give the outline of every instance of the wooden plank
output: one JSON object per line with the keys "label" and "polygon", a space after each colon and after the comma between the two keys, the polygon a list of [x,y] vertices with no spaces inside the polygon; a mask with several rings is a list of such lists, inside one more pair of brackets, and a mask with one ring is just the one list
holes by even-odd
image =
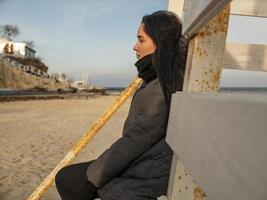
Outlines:
{"label": "wooden plank", "polygon": [[[220,77],[224,55],[226,36],[230,9],[228,5],[226,8],[215,17],[203,28],[200,31],[190,42],[189,46],[185,76],[183,91],[217,91],[219,87]],[[178,155],[174,154],[172,163],[171,174],[169,181],[168,194],[168,200],[200,200],[205,199],[205,194],[192,178],[178,158]],[[186,13],[190,11],[187,9],[184,14],[184,21],[187,17],[191,17]],[[192,1],[192,6],[197,1]]]}
{"label": "wooden plank", "polygon": [[267,45],[246,44],[228,43],[226,46],[224,61],[223,68],[230,69],[248,70],[259,71],[266,71],[267,73]]}
{"label": "wooden plank", "polygon": [[267,17],[267,1],[265,0],[233,0],[231,4],[231,14],[238,15],[252,16],[261,17]]}
{"label": "wooden plank", "polygon": [[[170,176],[169,180],[168,187],[167,197],[164,197],[162,198],[166,200],[174,200],[175,196],[174,197],[175,191],[173,190],[176,190],[178,186],[177,185],[177,181],[174,181],[178,179],[176,179],[178,167],[177,166],[177,161],[178,159],[176,155],[174,153],[173,157],[171,169]],[[183,12],[184,4],[185,0],[169,0],[168,6],[168,10],[171,11],[175,13],[183,20]],[[193,185],[192,188],[196,186],[194,185]]]}
{"label": "wooden plank", "polygon": [[209,91],[218,91],[222,68],[225,49],[225,45],[228,25],[229,13],[229,5],[225,9],[212,20],[190,41],[189,46],[186,68],[185,74],[184,85],[184,91],[204,92]]}
{"label": "wooden plank", "polygon": [[184,4],[184,0],[169,0],[168,5],[168,10],[173,12],[176,13],[181,19],[183,16],[183,10]]}
{"label": "wooden plank", "polygon": [[221,1],[215,0],[199,0],[195,1],[191,0],[186,0],[188,1],[185,1],[184,11],[183,26],[182,35],[183,35],[188,38],[190,38],[200,31],[201,28],[205,25],[219,12],[228,4],[229,4],[231,0],[219,0]]}
{"label": "wooden plank", "polygon": [[231,199],[240,200],[261,200],[266,199],[267,193],[266,187],[267,183],[267,175],[266,171],[267,165],[267,136],[266,132],[267,128],[266,120],[267,116],[267,99],[264,94],[247,94],[233,93],[229,94],[213,93],[189,93],[181,92],[173,95],[172,100],[172,111],[169,118],[169,124],[167,136],[167,141],[170,146],[179,157],[191,174],[203,188],[207,195],[208,199],[225,200]]}

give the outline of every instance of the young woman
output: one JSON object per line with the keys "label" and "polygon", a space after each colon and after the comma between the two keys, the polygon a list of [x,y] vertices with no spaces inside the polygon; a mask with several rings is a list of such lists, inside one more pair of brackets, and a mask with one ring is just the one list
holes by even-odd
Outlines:
{"label": "young woman", "polygon": [[167,11],[159,11],[152,14],[144,16],[137,32],[137,42],[134,47],[138,60],[135,65],[138,71],[138,76],[144,80],[144,82],[133,96],[129,113],[124,125],[122,137],[117,140],[114,144],[94,161],[66,166],[57,173],[56,180],[56,185],[60,195],[63,200],[88,200],[93,199],[97,196],[103,200],[151,200],[166,194],[167,189],[172,157],[172,151],[165,141],[166,132],[172,93],[182,89],[183,78],[187,49],[187,43],[181,36],[181,31],[182,27],[179,19],[174,13]]}

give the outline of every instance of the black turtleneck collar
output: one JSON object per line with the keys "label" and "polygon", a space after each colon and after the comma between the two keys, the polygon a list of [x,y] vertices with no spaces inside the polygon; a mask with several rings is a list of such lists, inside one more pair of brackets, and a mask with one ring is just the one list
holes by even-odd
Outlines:
{"label": "black turtleneck collar", "polygon": [[142,78],[145,82],[146,83],[148,83],[157,78],[157,74],[155,70],[153,69],[152,64],[152,54],[150,54],[145,56],[136,62],[135,65],[137,67],[138,73],[138,77]]}

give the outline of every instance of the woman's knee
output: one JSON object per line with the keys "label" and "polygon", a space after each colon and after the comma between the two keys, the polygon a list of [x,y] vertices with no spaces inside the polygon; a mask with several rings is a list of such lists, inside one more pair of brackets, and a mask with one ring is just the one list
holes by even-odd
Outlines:
{"label": "woman's knee", "polygon": [[90,162],[78,163],[70,165],[64,167],[57,173],[55,178],[55,182],[68,187],[71,186],[79,186],[85,182],[87,181],[86,171],[88,167],[91,163],[91,160]]}
{"label": "woman's knee", "polygon": [[55,177],[55,181],[56,183],[60,183],[60,184],[64,183],[64,186],[68,181],[68,177],[70,176],[71,170],[71,164],[70,166],[66,166],[59,170]]}
{"label": "woman's knee", "polygon": [[64,168],[66,167],[64,167],[58,171],[55,177],[55,182],[58,183],[62,183],[63,181],[62,180],[64,179],[65,173],[65,169]]}

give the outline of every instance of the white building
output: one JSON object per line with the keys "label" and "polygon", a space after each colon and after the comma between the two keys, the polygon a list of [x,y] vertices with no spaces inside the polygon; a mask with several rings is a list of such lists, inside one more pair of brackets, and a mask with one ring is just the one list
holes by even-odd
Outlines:
{"label": "white building", "polygon": [[76,81],[72,84],[71,85],[71,86],[78,89],[79,90],[83,90],[88,88],[88,86],[86,82],[82,81]]}
{"label": "white building", "polygon": [[25,43],[19,43],[10,41],[0,40],[0,54],[5,55],[9,55],[21,57],[28,58],[33,58],[35,57],[35,53],[36,51],[30,47]]}

